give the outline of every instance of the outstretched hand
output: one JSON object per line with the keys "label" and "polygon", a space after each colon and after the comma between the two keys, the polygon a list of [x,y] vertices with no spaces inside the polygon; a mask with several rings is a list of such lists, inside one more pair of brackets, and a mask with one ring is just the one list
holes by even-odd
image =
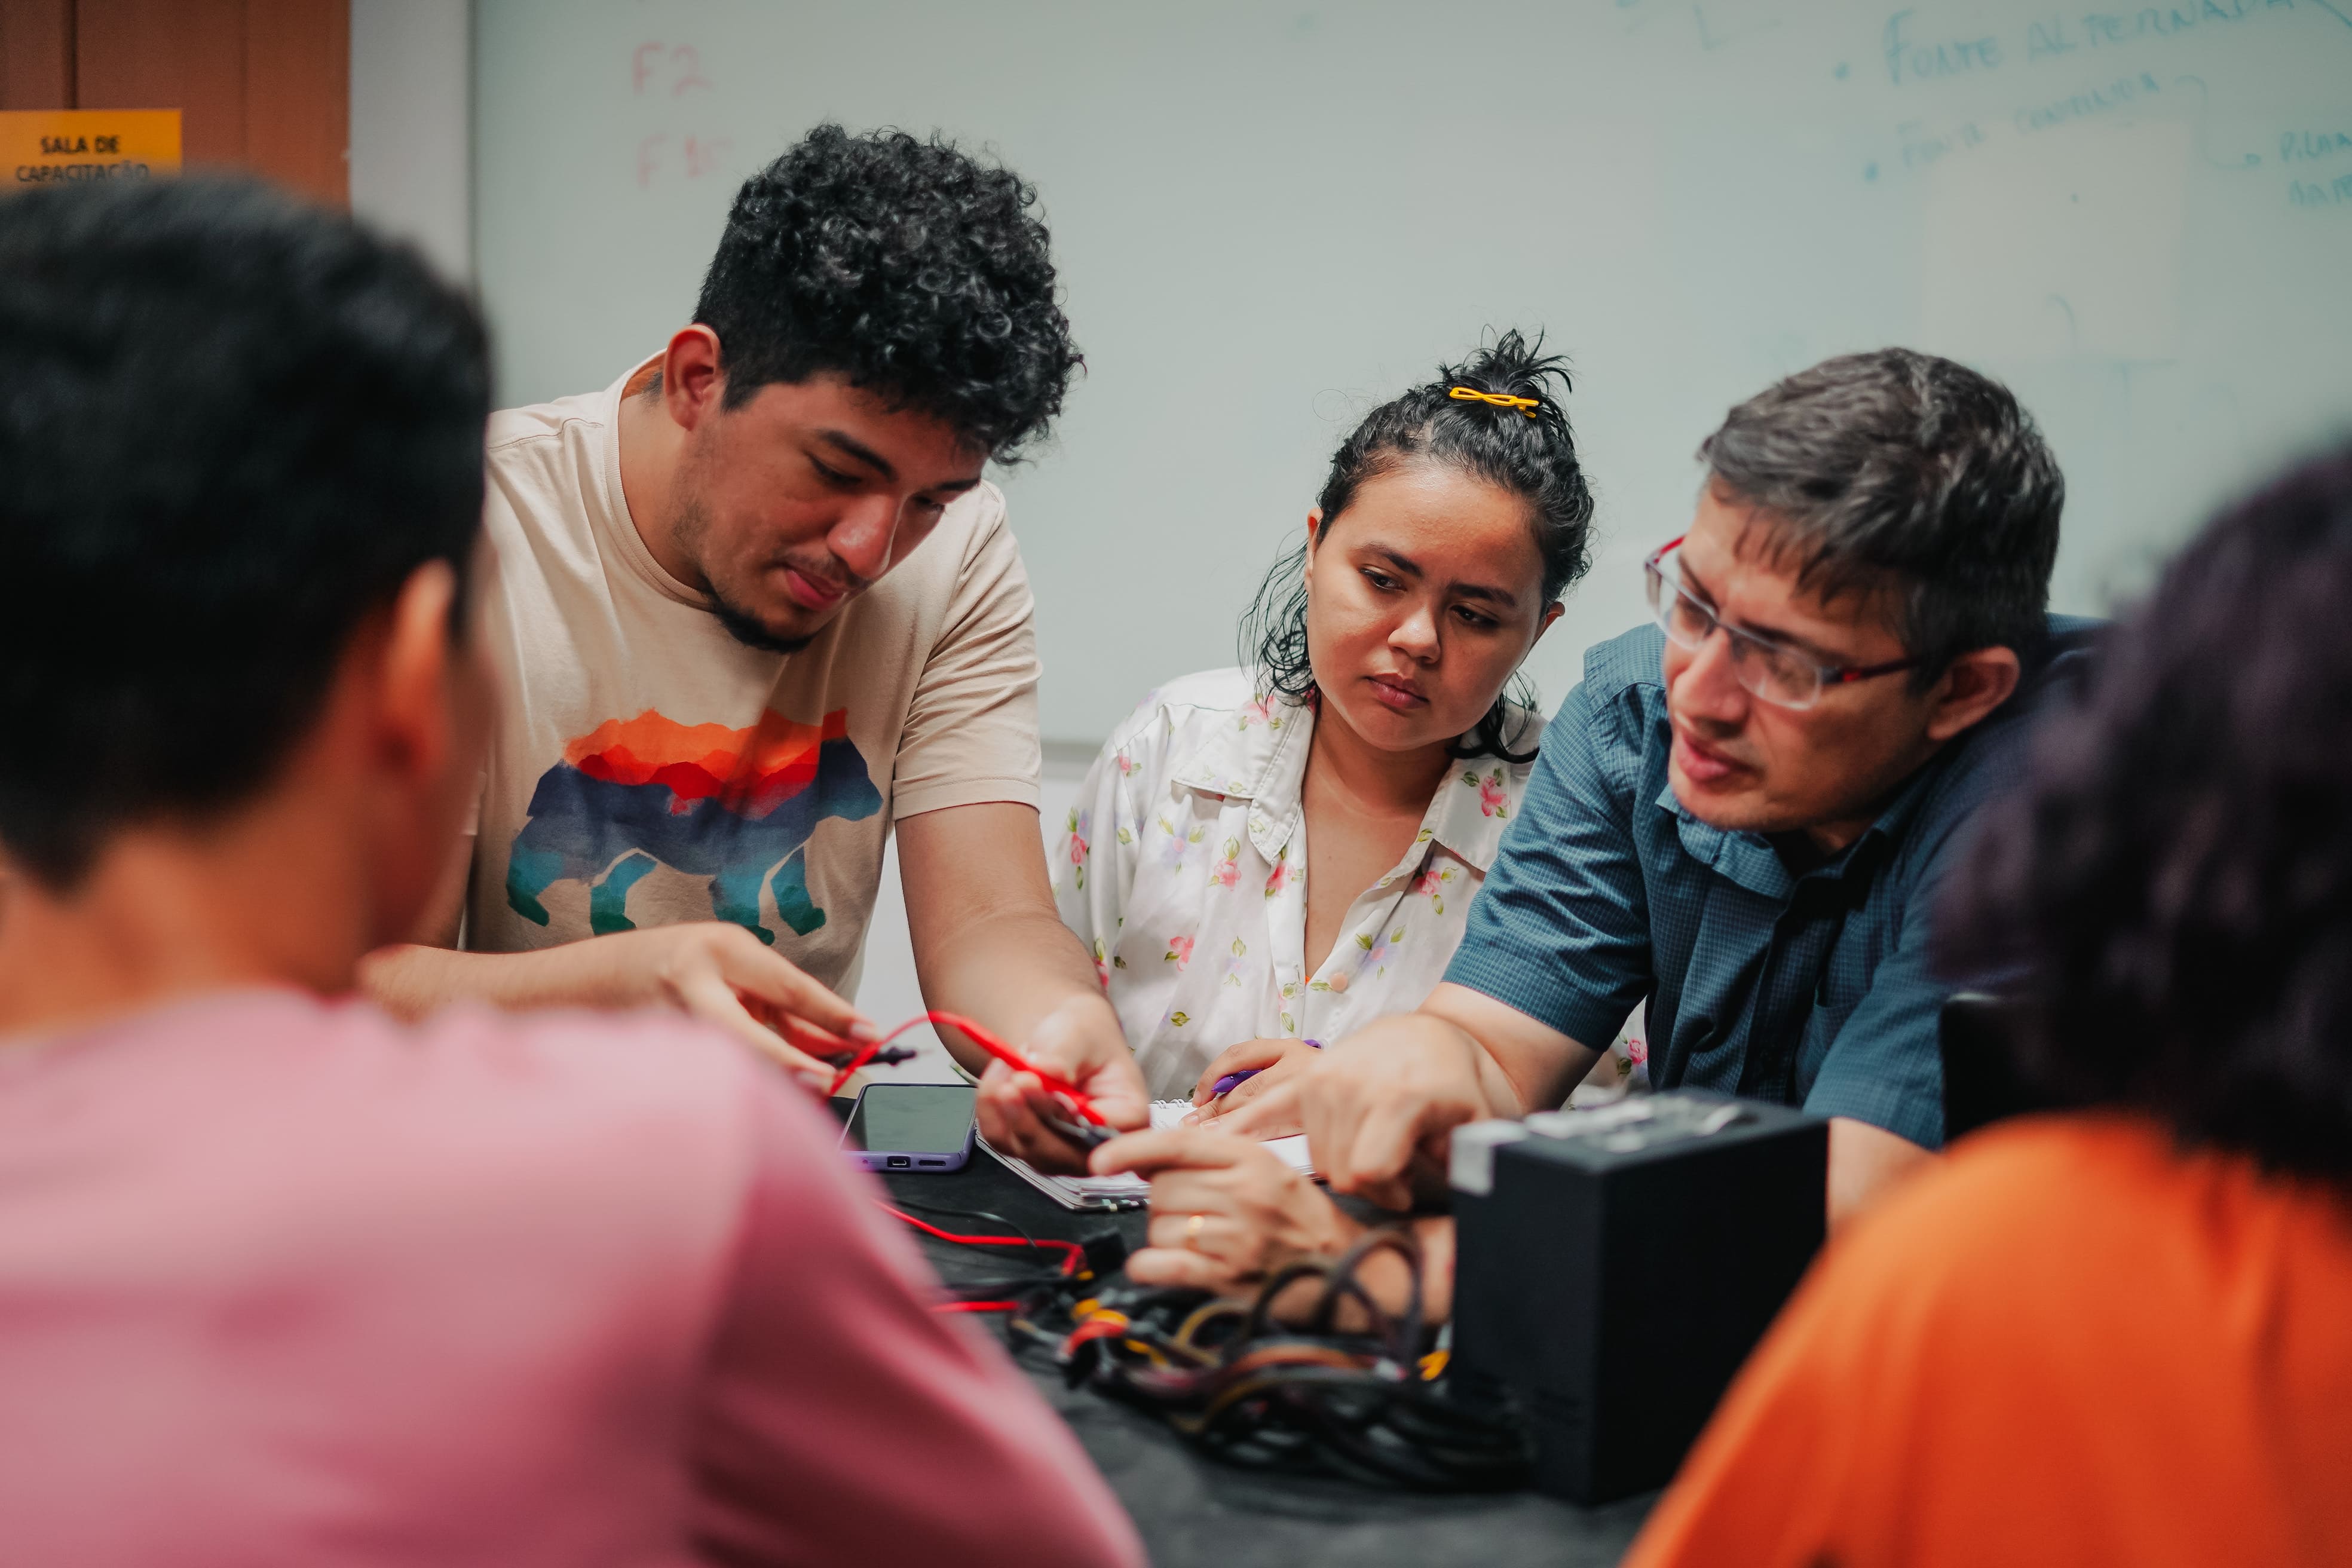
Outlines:
{"label": "outstretched hand", "polygon": [[619,933],[597,939],[593,949],[604,966],[604,988],[619,992],[611,999],[619,1005],[661,1001],[725,1031],[782,1066],[811,1089],[823,1092],[835,1070],[812,1054],[872,1039],[877,1031],[856,1010],[737,924],[707,921]]}
{"label": "outstretched hand", "polygon": [[1352,1194],[1401,1212],[1412,1206],[1415,1173],[1444,1170],[1453,1128],[1497,1114],[1482,1083],[1478,1044],[1462,1028],[1422,1014],[1383,1018],[1323,1052],[1305,1068],[1298,1089],[1303,1122],[1318,1169],[1335,1192]]}
{"label": "outstretched hand", "polygon": [[363,962],[359,981],[368,995],[399,1017],[416,1018],[461,997],[513,1009],[577,1006],[619,1009],[665,1005],[713,1026],[777,1063],[817,1093],[826,1090],[835,1071],[819,1058],[841,1055],[876,1038],[877,1032],[865,1016],[740,925],[707,920],[614,932],[519,953],[465,952],[416,943],[379,949]]}

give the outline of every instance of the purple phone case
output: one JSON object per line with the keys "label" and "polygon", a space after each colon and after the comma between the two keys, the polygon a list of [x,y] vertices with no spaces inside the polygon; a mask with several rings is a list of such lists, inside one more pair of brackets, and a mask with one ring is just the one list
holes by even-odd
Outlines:
{"label": "purple phone case", "polygon": [[[976,1125],[968,1120],[961,1150],[950,1152],[911,1152],[858,1149],[851,1144],[848,1125],[845,1125],[839,1147],[854,1163],[869,1171],[882,1172],[890,1170],[944,1173],[964,1168],[973,1152]],[[878,1089],[887,1090],[898,1085],[870,1084],[862,1089],[849,1116],[853,1122],[866,1094]]]}

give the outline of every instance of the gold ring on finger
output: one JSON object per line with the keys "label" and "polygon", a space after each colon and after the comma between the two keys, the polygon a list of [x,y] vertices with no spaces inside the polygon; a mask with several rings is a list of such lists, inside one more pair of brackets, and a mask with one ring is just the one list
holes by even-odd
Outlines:
{"label": "gold ring on finger", "polygon": [[1186,1249],[1198,1250],[1197,1242],[1207,1217],[1204,1213],[1193,1213],[1187,1218],[1184,1233],[1183,1245]]}

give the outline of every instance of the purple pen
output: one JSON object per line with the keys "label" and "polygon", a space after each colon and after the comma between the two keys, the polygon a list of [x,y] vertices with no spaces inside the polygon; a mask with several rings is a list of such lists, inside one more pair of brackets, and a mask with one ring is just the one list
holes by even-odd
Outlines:
{"label": "purple pen", "polygon": [[[1260,1068],[1248,1068],[1221,1077],[1213,1086],[1212,1099],[1220,1098],[1229,1093],[1242,1082],[1264,1070]],[[1322,1048],[1322,1042],[1309,1037],[1303,1042],[1307,1045],[1317,1049]]]}

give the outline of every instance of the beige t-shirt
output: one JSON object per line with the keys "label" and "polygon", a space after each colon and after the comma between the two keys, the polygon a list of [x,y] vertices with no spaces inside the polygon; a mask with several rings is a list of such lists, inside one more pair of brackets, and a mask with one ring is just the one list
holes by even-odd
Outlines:
{"label": "beige t-shirt", "polygon": [[621,484],[616,411],[626,375],[600,393],[494,415],[488,426],[487,529],[495,554],[484,610],[504,704],[488,763],[469,892],[466,946],[478,951],[520,952],[619,930],[716,918],[741,923],[829,987],[853,971],[874,901],[892,820],[981,801],[1038,803],[1039,762],[1032,596],[998,489],[985,482],[950,504],[930,537],[795,655],[767,653],[736,642],[698,594],[659,566],[629,518]]}

